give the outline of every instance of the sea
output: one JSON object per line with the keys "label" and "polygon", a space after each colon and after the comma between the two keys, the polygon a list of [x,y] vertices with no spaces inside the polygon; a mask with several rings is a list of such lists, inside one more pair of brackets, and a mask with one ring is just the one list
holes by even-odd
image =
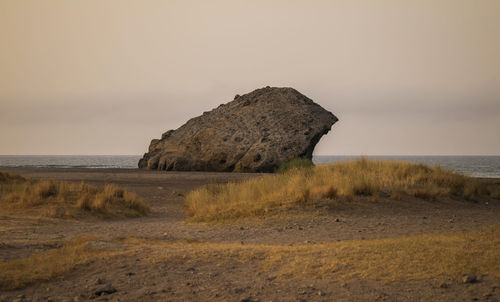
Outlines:
{"label": "sea", "polygon": [[[0,169],[8,167],[55,168],[119,168],[130,169],[137,168],[137,164],[141,156],[139,155],[87,155],[83,156],[69,155],[32,155],[28,156],[22,155],[0,155]],[[368,159],[405,161],[430,165],[438,165],[452,170],[459,173],[474,177],[496,178],[500,178],[500,156],[401,156],[397,155],[393,156],[368,156],[362,156]],[[318,155],[313,157],[314,164],[323,164],[353,160],[360,158],[360,156],[344,155]]]}

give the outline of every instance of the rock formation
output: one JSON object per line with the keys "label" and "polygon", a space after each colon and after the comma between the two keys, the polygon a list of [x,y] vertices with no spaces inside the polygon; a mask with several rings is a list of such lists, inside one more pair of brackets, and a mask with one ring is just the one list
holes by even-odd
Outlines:
{"label": "rock formation", "polygon": [[182,171],[220,171],[255,172],[273,172],[283,163],[293,158],[300,157],[311,159],[314,148],[324,134],[328,133],[332,126],[338,119],[313,101],[292,88],[277,88],[265,87],[244,95],[236,95],[235,99],[189,121],[178,129],[165,132],[160,139],[152,139],[148,151],[139,162],[139,168]]}

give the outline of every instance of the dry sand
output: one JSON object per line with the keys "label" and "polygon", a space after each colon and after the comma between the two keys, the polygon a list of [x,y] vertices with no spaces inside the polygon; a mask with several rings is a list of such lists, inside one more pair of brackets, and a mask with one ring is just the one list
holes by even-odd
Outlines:
{"label": "dry sand", "polygon": [[[447,200],[436,202],[408,199],[398,201],[381,199],[377,202],[356,202],[333,209],[310,209],[281,217],[242,220],[221,224],[202,224],[186,223],[182,204],[186,193],[204,184],[236,181],[259,176],[258,174],[190,172],[162,172],[127,169],[32,169],[6,169],[24,176],[100,184],[113,183],[135,192],[150,205],[152,212],[149,216],[135,219],[111,219],[59,220],[16,217],[0,217],[0,257],[4,261],[28,256],[54,247],[46,242],[63,242],[82,235],[96,234],[105,240],[122,237],[134,237],[163,242],[195,242],[284,245],[310,244],[358,239],[364,240],[422,234],[467,231],[483,226],[500,223],[500,202],[463,202]],[[272,274],[262,273],[254,263],[234,260],[194,263],[179,260],[154,265],[151,261],[155,253],[147,249],[136,249],[135,254],[95,261],[54,280],[36,283],[22,290],[0,293],[0,301],[48,301],[84,301],[89,299],[99,301],[204,301],[208,300],[231,301],[416,301],[424,300],[459,301],[500,301],[500,280],[487,276],[480,276],[482,282],[463,284],[457,280],[434,280],[386,283],[379,281],[356,279],[343,281],[323,279],[302,280],[274,278]],[[117,291],[112,294],[96,297],[92,294],[99,285],[97,279],[113,284]],[[500,186],[500,179],[482,179],[492,185]],[[443,282],[447,284],[446,288],[440,287]]]}

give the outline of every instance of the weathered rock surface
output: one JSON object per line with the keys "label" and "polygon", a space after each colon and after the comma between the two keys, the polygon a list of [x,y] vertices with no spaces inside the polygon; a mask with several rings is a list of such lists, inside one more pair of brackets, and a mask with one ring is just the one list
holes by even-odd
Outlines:
{"label": "weathered rock surface", "polygon": [[178,129],[165,132],[160,139],[152,139],[149,150],[139,162],[139,168],[184,171],[226,171],[249,172],[272,172],[284,162],[296,157],[311,158],[314,148],[324,134],[328,133],[332,126],[338,119],[313,101],[292,88],[274,88],[266,87],[241,96],[237,95],[234,100],[190,120]]}

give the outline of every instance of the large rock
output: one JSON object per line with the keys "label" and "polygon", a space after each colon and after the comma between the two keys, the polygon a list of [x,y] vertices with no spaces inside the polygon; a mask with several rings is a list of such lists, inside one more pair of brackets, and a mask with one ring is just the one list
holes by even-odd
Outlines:
{"label": "large rock", "polygon": [[190,120],[178,129],[165,132],[160,139],[152,139],[149,150],[139,162],[139,168],[184,171],[227,171],[250,172],[272,172],[284,162],[296,157],[311,158],[315,146],[323,135],[327,133],[338,119],[313,101],[292,88],[274,88],[266,87],[241,96],[237,95],[234,100]]}

